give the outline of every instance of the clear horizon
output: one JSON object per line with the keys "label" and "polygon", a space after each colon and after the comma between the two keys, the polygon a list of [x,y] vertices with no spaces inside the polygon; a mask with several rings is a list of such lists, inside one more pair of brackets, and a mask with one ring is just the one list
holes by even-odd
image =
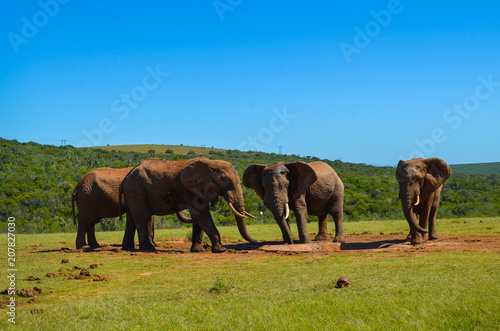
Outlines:
{"label": "clear horizon", "polygon": [[57,0],[42,0],[6,4],[0,16],[1,108],[0,137],[56,145],[63,142],[78,147],[133,144],[186,145],[292,154],[384,166],[395,166],[399,160],[414,157],[439,157],[451,164],[500,162],[500,22],[497,18],[500,3],[485,1],[470,3],[395,0],[356,4],[345,1],[333,3],[273,2],[220,0],[196,3],[176,2],[152,2],[145,5],[135,1],[122,1],[120,5]]}

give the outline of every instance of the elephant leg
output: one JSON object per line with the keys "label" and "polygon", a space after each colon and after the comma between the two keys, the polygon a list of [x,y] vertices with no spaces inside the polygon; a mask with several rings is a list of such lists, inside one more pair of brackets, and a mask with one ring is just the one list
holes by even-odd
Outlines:
{"label": "elephant leg", "polygon": [[436,230],[436,218],[440,200],[441,186],[435,193],[430,209],[428,223],[429,221],[429,229],[428,238],[429,240],[433,240],[438,239],[437,233]]}
{"label": "elephant leg", "polygon": [[294,205],[295,205],[294,213],[296,218],[297,228],[298,226],[299,239],[301,243],[307,243],[311,242],[308,231],[307,224],[307,206],[305,200],[305,195],[300,200],[296,201]]}
{"label": "elephant leg", "polygon": [[[424,240],[422,233],[418,231],[411,229],[410,230],[410,240],[412,245],[419,244],[423,244]],[[418,219],[420,214],[420,218],[421,218],[421,214],[420,213],[422,205],[422,204],[418,206],[415,206],[413,211],[411,212],[413,213],[415,218]],[[420,225],[421,224],[419,220],[419,227]]]}
{"label": "elephant leg", "polygon": [[192,233],[192,245],[190,251],[193,252],[205,252],[207,251],[203,248],[202,243],[204,232],[200,226],[196,224],[193,224]]}
{"label": "elephant leg", "polygon": [[123,250],[132,251],[135,249],[134,239],[135,235],[136,227],[132,216],[129,211],[128,213],[127,211],[126,221],[126,225],[125,232],[122,244],[122,248]]}
{"label": "elephant leg", "polygon": [[87,232],[90,217],[87,216],[83,210],[79,211],[78,220],[77,232],[76,243],[76,249],[80,249],[85,246],[87,246],[87,244],[85,236]]}
{"label": "elephant leg", "polygon": [[140,251],[148,252],[152,252],[156,251],[156,250],[153,244],[152,239],[153,234],[151,232],[152,226],[152,219],[151,215],[142,215],[138,217],[134,216],[133,215],[138,235],[139,243],[139,247]]}
{"label": "elephant leg", "polygon": [[343,225],[343,194],[342,197],[337,199],[334,203],[330,211],[331,214],[333,218],[335,225],[335,237],[332,242],[337,242],[344,243],[345,241]]}
{"label": "elephant leg", "polygon": [[154,246],[157,246],[156,242],[154,240],[154,217],[155,216],[151,215],[151,219],[148,224],[150,224],[150,227],[148,229],[150,236],[150,240]]}
{"label": "elephant leg", "polygon": [[97,223],[92,223],[89,227],[87,231],[87,233],[88,245],[92,248],[99,248],[101,247],[98,243],[96,239],[95,232],[95,224]]}
{"label": "elephant leg", "polygon": [[323,241],[328,240],[330,239],[327,228],[328,216],[328,214],[323,214],[318,216],[318,224],[319,228],[317,236],[315,238],[316,241]]}
{"label": "elephant leg", "polygon": [[[221,253],[227,250],[222,246],[219,232],[216,227],[210,214],[209,208],[208,207],[198,211],[200,212],[197,215],[193,212],[191,215],[195,214],[195,218],[193,218],[193,225],[198,224],[201,228],[207,234],[211,241],[212,247],[212,253]],[[193,238],[194,236],[194,228],[193,230]]]}
{"label": "elephant leg", "polygon": [[[419,226],[424,229],[427,229],[430,213],[432,202],[431,204],[431,200],[432,198],[433,200],[433,194],[431,198],[431,199],[426,199],[425,201],[422,201],[419,207],[419,215],[420,213],[419,222]],[[424,243],[426,240],[427,242],[426,235],[419,232],[418,232],[415,237],[417,242],[420,243]]]}

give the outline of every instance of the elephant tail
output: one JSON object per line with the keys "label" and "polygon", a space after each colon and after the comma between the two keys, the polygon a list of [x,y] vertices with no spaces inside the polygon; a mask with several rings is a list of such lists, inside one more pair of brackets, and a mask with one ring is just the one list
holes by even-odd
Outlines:
{"label": "elephant tail", "polygon": [[123,186],[123,182],[119,187],[119,198],[118,202],[119,214],[119,220],[122,221],[122,212],[121,208],[122,204]]}

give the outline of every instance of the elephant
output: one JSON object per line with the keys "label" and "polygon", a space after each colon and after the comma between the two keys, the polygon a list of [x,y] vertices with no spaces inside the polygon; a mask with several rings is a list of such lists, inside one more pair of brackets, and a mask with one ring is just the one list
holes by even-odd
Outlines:
{"label": "elephant", "polygon": [[[87,245],[84,235],[87,235],[88,245],[92,248],[100,248],[95,236],[95,224],[103,218],[119,217],[125,212],[127,207],[125,201],[119,202],[119,190],[120,184],[133,167],[119,169],[107,168],[96,168],[84,175],[75,188],[72,194],[72,206],[74,223],[76,223],[75,202],[78,208],[78,225],[76,243],[76,248],[79,249]],[[190,223],[190,219],[179,213],[178,218],[185,223]]]}
{"label": "elephant", "polygon": [[307,228],[307,215],[313,215],[318,216],[319,230],[315,240],[325,240],[329,238],[327,228],[328,214],[332,215],[335,222],[336,230],[334,242],[344,242],[343,221],[343,211],[344,185],[334,169],[324,162],[313,162],[309,163],[301,162],[280,162],[272,166],[256,164],[250,165],[243,174],[243,185],[254,190],[263,200],[264,204],[272,213],[281,230],[284,242],[289,244],[293,244],[289,221],[289,209],[294,211],[301,243],[311,242]]}
{"label": "elephant", "polygon": [[[443,183],[451,176],[451,168],[446,162],[438,158],[414,158],[407,161],[400,160],[397,167],[395,175],[399,185],[399,197],[395,202],[401,200],[403,212],[410,227],[410,234],[411,244],[419,244],[424,242],[424,234],[428,233],[428,239],[433,240],[438,238],[436,231],[436,216],[440,201],[441,192]],[[416,221],[419,215],[419,222]],[[428,224],[428,230],[426,230]]]}
{"label": "elephant", "polygon": [[193,225],[193,230],[191,252],[205,252],[202,243],[203,235],[205,231],[212,242],[212,253],[223,253],[226,249],[221,245],[220,235],[210,214],[209,205],[217,203],[220,195],[226,200],[235,217],[239,231],[243,238],[252,243],[258,242],[247,233],[245,220],[247,213],[244,206],[244,199],[239,176],[232,164],[226,161],[218,160],[212,160],[202,157],[178,161],[168,161],[157,158],[148,159],[142,162],[132,169],[120,186],[119,197],[124,197],[127,202],[127,224],[123,241],[122,248],[126,250],[133,250],[135,229],[137,229],[139,240],[139,250],[144,251],[155,251],[150,235],[152,215],[168,215],[187,208],[190,212]]}
{"label": "elephant", "polygon": [[119,202],[119,187],[122,181],[133,167],[119,169],[107,168],[96,168],[84,175],[75,188],[72,194],[72,206],[74,222],[76,223],[75,206],[75,201],[78,208],[78,225],[76,243],[76,248],[79,249],[87,245],[85,234],[87,235],[88,245],[92,248],[100,248],[95,236],[95,224],[99,222],[101,218],[116,217],[120,216],[120,210],[126,210],[125,202],[123,202],[120,209]]}

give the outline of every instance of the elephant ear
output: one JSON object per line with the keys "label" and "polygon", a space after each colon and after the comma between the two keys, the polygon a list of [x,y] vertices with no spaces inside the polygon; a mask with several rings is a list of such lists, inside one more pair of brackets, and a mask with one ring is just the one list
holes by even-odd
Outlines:
{"label": "elephant ear", "polygon": [[215,182],[213,172],[206,160],[199,159],[190,163],[180,171],[180,180],[183,186],[193,193],[198,197],[205,202],[211,201],[214,202],[218,201],[219,189]]}
{"label": "elephant ear", "polygon": [[405,161],[401,160],[400,160],[398,164],[396,169],[395,174],[396,179],[400,180],[399,179],[402,166],[403,165]]}
{"label": "elephant ear", "polygon": [[254,190],[262,199],[265,193],[263,184],[262,183],[262,172],[266,167],[266,165],[255,164],[250,166],[243,172],[243,185]]}
{"label": "elephant ear", "polygon": [[422,190],[422,194],[429,194],[433,192],[439,188],[451,175],[451,168],[446,162],[439,158],[430,158],[423,161],[427,168],[427,172],[426,176]]}
{"label": "elephant ear", "polygon": [[289,170],[289,174],[287,176],[290,182],[289,187],[289,191],[293,197],[297,197],[305,193],[314,182],[318,179],[316,173],[312,167],[308,164],[303,162],[297,161],[298,162],[284,163],[285,167]]}

